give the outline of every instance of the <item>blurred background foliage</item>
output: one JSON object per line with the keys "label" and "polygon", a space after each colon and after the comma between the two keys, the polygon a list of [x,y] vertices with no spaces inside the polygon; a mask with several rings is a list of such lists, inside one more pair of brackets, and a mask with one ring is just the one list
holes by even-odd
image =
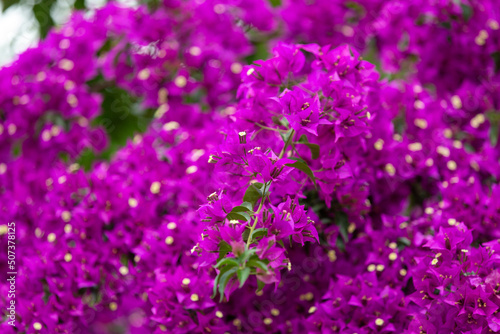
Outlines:
{"label": "blurred background foliage", "polygon": [[45,38],[50,28],[58,24],[62,24],[69,16],[72,9],[76,9],[81,10],[98,6],[105,4],[106,0],[93,1],[79,0],[1,0],[2,15],[3,14],[13,7],[23,7],[31,12],[31,17],[36,21],[35,25],[38,31],[38,36],[41,38]]}

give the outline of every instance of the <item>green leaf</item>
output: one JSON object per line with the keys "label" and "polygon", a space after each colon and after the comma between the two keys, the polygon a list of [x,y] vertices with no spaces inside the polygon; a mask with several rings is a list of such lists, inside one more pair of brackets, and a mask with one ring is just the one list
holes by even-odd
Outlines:
{"label": "green leaf", "polygon": [[283,133],[280,132],[280,135],[284,142],[284,143],[288,143],[288,141],[290,138],[290,137],[294,131],[295,130],[291,129]]}
{"label": "green leaf", "polygon": [[269,51],[270,49],[268,45],[268,41],[266,40],[262,40],[264,41],[256,41],[252,43],[254,48],[253,48],[255,52],[251,55],[245,58],[246,62],[246,64],[251,64],[255,61],[261,59],[267,59],[269,56]]}
{"label": "green leaf", "polygon": [[213,293],[211,297],[212,299],[215,298],[217,291],[218,284],[220,276],[220,274],[218,274],[215,279],[214,282],[213,289]]}
{"label": "green leaf", "polygon": [[281,6],[282,3],[281,0],[269,0],[270,3],[272,7],[276,7]]}
{"label": "green leaf", "polygon": [[241,220],[250,221],[251,219],[250,215],[246,212],[252,212],[252,207],[251,203],[247,202],[244,202],[241,206],[237,206],[233,208],[229,214],[227,216],[228,219],[233,220]]}
{"label": "green leaf", "polygon": [[308,146],[311,152],[311,157],[312,159],[316,159],[319,157],[320,151],[320,147],[318,144],[310,143],[309,143],[307,138],[306,135],[302,135],[297,143],[298,144],[302,144]]}
{"label": "green leaf", "polygon": [[266,272],[268,272],[268,268],[266,264],[260,260],[252,259],[247,262],[247,266],[254,268],[258,268],[265,271]]}
{"label": "green leaf", "polygon": [[265,236],[267,236],[268,233],[268,229],[266,228],[258,228],[260,229],[256,229],[253,231],[251,236],[252,240],[258,237]]}
{"label": "green leaf", "polygon": [[224,297],[224,292],[227,285],[230,279],[235,275],[238,270],[238,268],[236,267],[232,267],[221,276],[219,280],[219,285],[218,289],[220,296],[220,301],[221,303]]}
{"label": "green leaf", "polygon": [[225,257],[232,249],[232,247],[225,241],[221,241],[218,246],[219,250],[219,254],[218,261],[219,261]]}
{"label": "green leaf", "polygon": [[349,225],[348,218],[347,214],[341,211],[335,214],[335,224],[339,227],[339,231],[344,241],[348,241],[349,240],[348,233],[348,227]]}
{"label": "green leaf", "polygon": [[245,268],[240,268],[237,272],[238,279],[240,283],[239,286],[240,289],[244,284],[250,275],[251,269],[247,267]]}
{"label": "green leaf", "polygon": [[246,250],[243,254],[242,253],[239,257],[239,259],[240,263],[244,263],[251,257],[256,253],[256,248]]}
{"label": "green leaf", "polygon": [[365,8],[361,5],[353,1],[349,1],[345,3],[345,6],[350,9],[354,12],[360,15],[364,14],[366,12]]}
{"label": "green leaf", "polygon": [[211,298],[215,298],[216,294],[217,294],[217,290],[221,277],[227,272],[232,269],[237,270],[237,267],[232,267],[224,266],[219,272],[214,281],[213,292]]}
{"label": "green leaf", "polygon": [[89,85],[91,89],[99,92],[103,98],[101,106],[101,114],[92,121],[92,126],[101,126],[105,129],[109,136],[111,146],[115,146],[115,150],[125,145],[129,139],[133,138],[135,134],[142,133],[147,129],[150,122],[153,119],[155,111],[152,109],[146,109],[140,106],[140,101],[135,97],[125,90],[113,86],[113,83],[107,81],[100,77],[96,77]]}
{"label": "green leaf", "polygon": [[3,0],[1,1],[2,5],[2,12],[4,12],[11,6],[15,4],[19,3],[19,0]]}
{"label": "green leaf", "polygon": [[241,220],[250,221],[251,219],[250,215],[248,213],[244,212],[230,212],[227,216],[228,219],[231,220]]}
{"label": "green leaf", "polygon": [[343,239],[341,238],[343,237],[338,236],[336,240],[336,246],[339,250],[339,251],[343,253],[344,251],[345,253],[345,243]]}
{"label": "green leaf", "polygon": [[37,21],[39,25],[39,31],[41,38],[45,38],[50,30],[55,24],[51,16],[51,10],[53,6],[56,2],[55,0],[46,0],[35,4],[32,9],[34,16]]}
{"label": "green leaf", "polygon": [[74,3],[74,8],[77,9],[86,9],[85,2],[84,0],[76,0]]}
{"label": "green leaf", "polygon": [[473,14],[473,12],[472,7],[463,3],[461,3],[460,6],[461,7],[463,16],[466,22],[469,21]]}
{"label": "green leaf", "polygon": [[499,129],[498,124],[495,126],[491,125],[490,127],[489,134],[490,141],[492,146],[495,147],[498,141],[499,133]]}
{"label": "green leaf", "polygon": [[262,291],[263,287],[264,289],[265,283],[260,280],[257,280],[258,286],[257,290],[255,291],[258,292]]}
{"label": "green leaf", "polygon": [[489,137],[491,145],[494,147],[497,145],[499,134],[500,119],[500,115],[497,111],[496,111],[485,113],[490,123],[489,133]]}
{"label": "green leaf", "polygon": [[248,228],[244,230],[242,234],[242,238],[244,242],[247,242],[249,235],[250,231]]}
{"label": "green leaf", "polygon": [[230,267],[239,266],[239,265],[238,261],[234,258],[224,258],[217,262],[217,264],[213,267],[215,268],[219,268],[222,266],[228,266]]}
{"label": "green leaf", "polygon": [[498,73],[500,70],[500,51],[496,51],[491,54],[491,55],[493,59],[495,66],[495,73]]}
{"label": "green leaf", "polygon": [[411,241],[407,238],[405,237],[401,237],[397,239],[399,245],[398,248],[400,250],[404,249],[406,247],[411,245]]}
{"label": "green leaf", "polygon": [[314,174],[307,164],[305,162],[301,161],[300,162],[297,158],[289,158],[293,160],[298,160],[294,163],[284,165],[295,168],[302,171],[306,173],[314,184],[316,187],[316,184]]}
{"label": "green leaf", "polygon": [[237,208],[245,208],[247,209],[242,211],[247,211],[252,212],[253,210],[253,208],[252,203],[246,202],[242,202],[240,206],[238,206],[235,208],[233,210]]}
{"label": "green leaf", "polygon": [[247,188],[243,198],[244,202],[248,202],[249,203],[254,207],[255,207],[256,202],[263,197],[264,184],[262,183],[257,182],[252,184]]}
{"label": "green leaf", "polygon": [[128,267],[128,261],[129,263],[127,255],[123,254],[122,254],[120,258],[120,263],[124,266]]}
{"label": "green leaf", "polygon": [[272,116],[272,120],[273,124],[280,126],[282,125],[280,118],[276,116]]}

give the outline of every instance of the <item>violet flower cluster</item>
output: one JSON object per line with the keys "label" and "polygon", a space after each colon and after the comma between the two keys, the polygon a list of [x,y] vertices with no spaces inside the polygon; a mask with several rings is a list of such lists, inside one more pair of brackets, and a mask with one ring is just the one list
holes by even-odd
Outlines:
{"label": "violet flower cluster", "polygon": [[[499,131],[500,88],[500,7],[497,1],[295,0],[277,2],[237,0],[166,0],[154,7],[127,8],[111,3],[92,13],[74,13],[68,23],[0,70],[0,248],[7,250],[7,223],[16,223],[16,261],[15,326],[10,325],[6,256],[0,259],[1,333],[439,333],[500,333],[500,241]],[[110,111],[120,120],[137,116],[149,122],[144,132],[135,134],[107,160],[102,155],[120,125],[107,118]],[[122,99],[109,99],[109,92],[118,89],[135,101],[131,112]],[[86,171],[81,164],[87,151],[98,157]]]}

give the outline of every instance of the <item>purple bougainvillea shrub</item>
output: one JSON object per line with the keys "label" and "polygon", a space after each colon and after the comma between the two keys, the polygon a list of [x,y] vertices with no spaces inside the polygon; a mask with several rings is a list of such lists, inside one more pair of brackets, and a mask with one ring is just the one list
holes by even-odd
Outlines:
{"label": "purple bougainvillea shrub", "polygon": [[[282,1],[173,1],[162,2],[154,8],[126,8],[111,3],[89,15],[74,14],[69,22],[0,71],[0,244],[7,250],[7,222],[16,223],[16,326],[7,323],[10,284],[0,284],[3,333],[500,333],[498,196],[499,162],[498,138],[499,80],[499,8],[495,1]],[[129,140],[116,140],[125,122],[146,122]],[[88,151],[97,158],[84,169],[81,164]],[[0,269],[7,274],[7,258],[1,257]]]}

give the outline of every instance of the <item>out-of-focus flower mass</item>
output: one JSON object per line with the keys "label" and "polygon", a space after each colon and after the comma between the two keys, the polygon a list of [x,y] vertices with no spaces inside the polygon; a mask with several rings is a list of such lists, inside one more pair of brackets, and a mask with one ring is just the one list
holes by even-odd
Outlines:
{"label": "out-of-focus flower mass", "polygon": [[500,153],[498,139],[500,120],[500,3],[496,0],[251,0],[166,0],[153,4],[128,7],[112,2],[92,12],[75,11],[67,23],[50,31],[46,38],[0,69],[0,246],[3,252],[8,249],[7,225],[16,222],[16,261],[15,325],[9,324],[8,256],[0,257],[1,333],[280,333],[365,334],[372,333],[471,334],[500,333]]}

